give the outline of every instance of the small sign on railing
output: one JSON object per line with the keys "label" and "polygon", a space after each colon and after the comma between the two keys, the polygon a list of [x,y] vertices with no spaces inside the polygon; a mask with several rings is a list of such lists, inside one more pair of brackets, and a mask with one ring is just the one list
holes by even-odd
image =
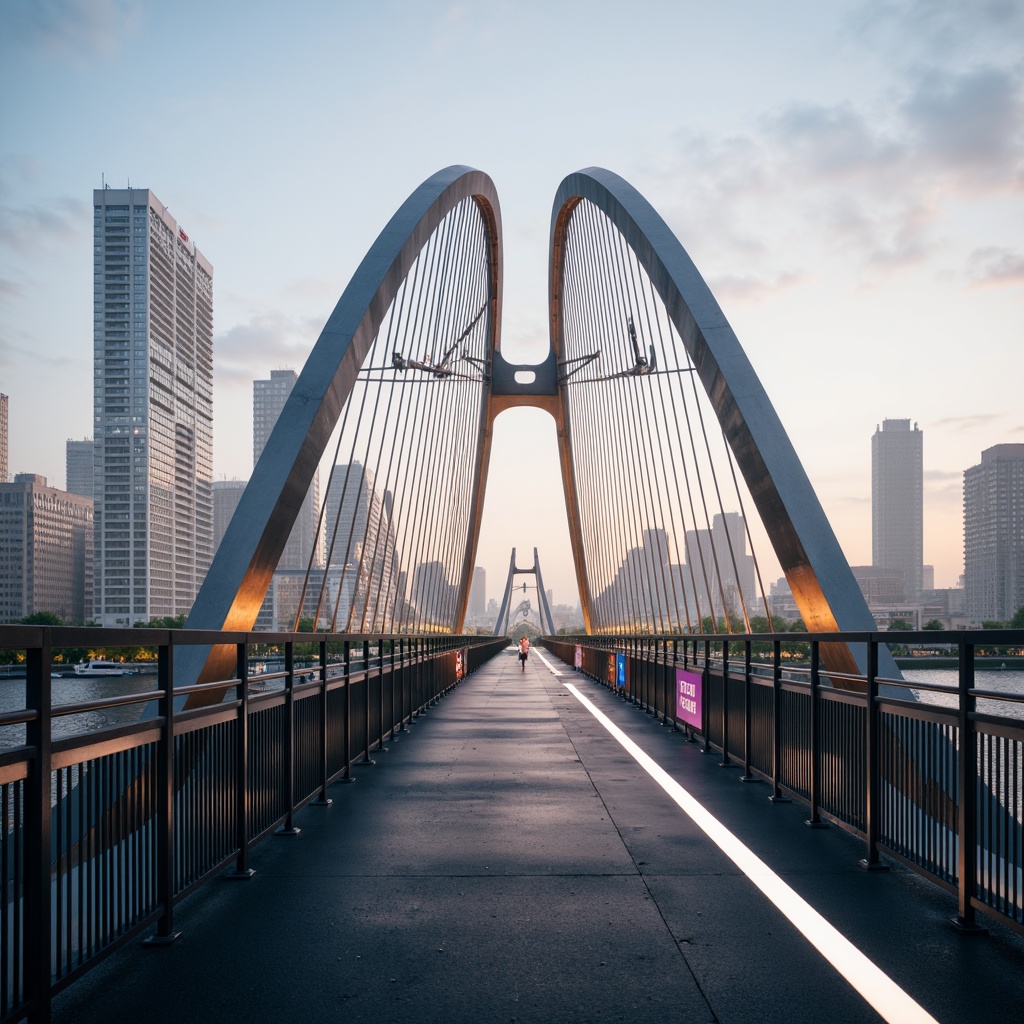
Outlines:
{"label": "small sign on railing", "polygon": [[702,728],[702,674],[682,669],[676,669],[676,721],[681,721],[698,730]]}

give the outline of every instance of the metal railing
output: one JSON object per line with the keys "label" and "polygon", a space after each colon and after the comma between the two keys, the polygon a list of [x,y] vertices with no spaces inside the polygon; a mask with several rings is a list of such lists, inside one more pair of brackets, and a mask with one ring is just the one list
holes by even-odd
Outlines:
{"label": "metal railing", "polygon": [[[249,854],[255,844],[272,833],[294,834],[293,814],[308,803],[329,803],[328,785],[350,778],[352,764],[373,763],[372,753],[407,727],[461,679],[506,646],[506,638],[281,634],[151,630],[114,630],[2,626],[0,650],[14,651],[24,667],[24,699],[11,698],[18,681],[7,678],[0,724],[0,793],[6,817],[0,840],[0,1020],[49,1021],[51,997],[124,942],[156,927],[148,943],[173,942],[175,904],[213,876],[250,877]],[[155,656],[152,688],[130,681],[133,691],[86,700],[54,701],[55,659],[65,650],[116,646],[144,647]],[[176,686],[173,656],[185,646],[234,644],[237,654],[235,678],[215,683]]]}
{"label": "metal railing", "polygon": [[[704,752],[720,751],[722,766],[743,766],[743,781],[769,781],[773,802],[804,801],[810,809],[807,825],[818,828],[834,822],[863,839],[866,849],[860,866],[870,870],[884,868],[880,852],[905,864],[958,896],[957,928],[977,932],[976,911],[981,910],[1024,933],[1024,673],[1008,672],[1022,684],[1008,691],[975,687],[980,650],[1024,651],[1024,630],[990,631],[899,633],[899,644],[945,651],[956,667],[956,687],[878,676],[878,648],[897,639],[890,633],[555,637],[543,641],[558,658],[618,691],[640,709],[702,741]],[[859,646],[867,661],[863,675],[830,674],[822,665],[821,645],[837,641]],[[686,708],[679,703],[681,680],[699,679],[698,701]]]}

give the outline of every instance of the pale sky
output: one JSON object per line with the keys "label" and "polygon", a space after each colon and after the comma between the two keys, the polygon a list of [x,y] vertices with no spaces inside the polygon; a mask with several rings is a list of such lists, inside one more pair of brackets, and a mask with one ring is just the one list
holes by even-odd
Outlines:
{"label": "pale sky", "polygon": [[[247,477],[252,470],[252,380],[284,366],[299,370],[337,299],[377,234],[408,194],[436,169],[455,163],[474,165],[493,177],[501,201],[505,263],[504,353],[513,361],[540,360],[547,348],[547,243],[553,194],[565,174],[590,165],[606,166],[631,182],[667,220],[712,288],[777,409],[851,564],[871,562],[870,438],[884,418],[910,418],[924,430],[925,561],[935,565],[937,586],[953,586],[962,569],[962,473],[992,444],[1024,441],[1021,395],[1024,312],[1024,0],[850,0],[559,2],[295,1],[2,0],[0,18],[0,391],[10,395],[10,472],[37,472],[64,487],[66,438],[92,436],[92,188],[151,187],[215,267],[215,478]],[[498,419],[479,562],[488,572],[488,596],[499,597],[513,545],[526,565],[539,547],[544,578],[560,604],[576,597],[550,417],[523,409]],[[530,462],[526,485],[514,467]]]}

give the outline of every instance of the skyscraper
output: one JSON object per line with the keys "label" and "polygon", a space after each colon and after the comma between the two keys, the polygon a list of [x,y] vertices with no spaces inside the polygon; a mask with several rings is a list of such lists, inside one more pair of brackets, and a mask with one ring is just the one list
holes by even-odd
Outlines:
{"label": "skyscraper", "polygon": [[[335,465],[329,490],[325,498],[325,517],[326,548],[331,568],[340,573],[353,593],[351,628],[339,612],[337,629],[389,631],[400,612],[398,608],[399,568],[390,492],[381,493],[376,484],[373,472],[358,462]],[[348,584],[350,579],[358,579],[357,585]]]}
{"label": "skyscraper", "polygon": [[900,571],[904,579],[904,599],[916,602],[922,588],[923,544],[923,434],[915,422],[912,430],[909,419],[885,419],[872,437],[872,564],[877,567]]}
{"label": "skyscraper", "polygon": [[247,481],[233,480],[213,481],[214,519],[214,553],[218,549],[220,544],[247,485]]}
{"label": "skyscraper", "polygon": [[188,613],[209,566],[213,548],[212,453],[213,267],[150,189],[108,188],[94,191],[94,370],[95,618],[104,626],[133,625],[136,621]]}
{"label": "skyscraper", "polygon": [[[268,441],[280,414],[298,378],[293,369],[271,370],[270,380],[253,380],[253,466],[257,463]],[[317,469],[278,565],[282,569],[306,569],[310,564],[310,553],[314,553],[312,565],[319,568],[323,562],[323,542],[317,531],[319,512],[319,473]]]}
{"label": "skyscraper", "polygon": [[8,478],[8,396],[0,393],[0,484],[6,483]]}
{"label": "skyscraper", "polygon": [[996,445],[982,452],[981,463],[964,471],[964,552],[966,615],[972,623],[1010,620],[1018,609],[1024,606],[1024,443]]}
{"label": "skyscraper", "polygon": [[91,498],[94,496],[94,444],[91,438],[81,440],[68,439],[66,443],[66,488],[68,492]]}
{"label": "skyscraper", "polygon": [[483,618],[486,613],[486,570],[478,565],[474,570],[468,605],[468,615],[473,618]]}
{"label": "skyscraper", "polygon": [[59,616],[67,625],[81,625],[92,615],[92,590],[93,504],[91,499],[47,486],[46,478],[32,474],[17,474],[13,483],[0,482],[0,622],[12,622],[34,613],[49,612]]}

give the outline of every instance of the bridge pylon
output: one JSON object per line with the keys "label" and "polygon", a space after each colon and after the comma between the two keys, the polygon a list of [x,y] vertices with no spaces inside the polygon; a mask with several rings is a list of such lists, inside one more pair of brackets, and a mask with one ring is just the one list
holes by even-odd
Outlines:
{"label": "bridge pylon", "polygon": [[[512,548],[509,570],[504,593],[493,635],[503,635],[509,631],[512,593],[514,588],[514,578],[518,575],[535,575],[538,595],[538,605],[541,629],[552,635],[556,632],[543,584],[537,548],[533,548],[534,560],[532,568],[519,568],[516,564],[516,549]],[[528,585],[524,581],[523,589]]]}

